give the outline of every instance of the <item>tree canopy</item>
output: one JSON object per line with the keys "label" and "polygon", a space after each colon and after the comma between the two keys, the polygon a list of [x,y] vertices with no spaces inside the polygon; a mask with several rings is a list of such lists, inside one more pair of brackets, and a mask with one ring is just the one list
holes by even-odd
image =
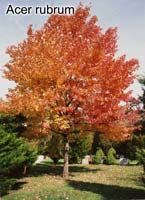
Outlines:
{"label": "tree canopy", "polygon": [[[138,67],[138,62],[135,58],[127,61],[124,55],[116,59],[115,53],[117,52],[117,28],[110,28],[104,33],[96,23],[98,20],[96,16],[90,17],[88,7],[84,8],[80,5],[74,15],[53,15],[49,17],[47,21],[41,29],[34,31],[30,24],[27,34],[27,39],[17,45],[13,45],[8,48],[7,52],[10,56],[10,61],[5,65],[4,74],[5,78],[14,81],[17,86],[13,89],[9,90],[5,104],[2,103],[3,107],[10,112],[16,114],[23,113],[23,115],[33,120],[36,116],[40,126],[39,132],[44,128],[48,128],[60,132],[67,132],[73,129],[74,125],[82,122],[86,122],[94,125],[105,124],[116,121],[119,125],[118,120],[125,120],[122,125],[127,127],[132,126],[128,119],[136,112],[126,112],[128,102],[132,99],[130,91],[126,93],[126,90],[135,77],[134,72]],[[120,102],[126,102],[125,106],[121,106]],[[131,122],[134,120],[131,117]]]}

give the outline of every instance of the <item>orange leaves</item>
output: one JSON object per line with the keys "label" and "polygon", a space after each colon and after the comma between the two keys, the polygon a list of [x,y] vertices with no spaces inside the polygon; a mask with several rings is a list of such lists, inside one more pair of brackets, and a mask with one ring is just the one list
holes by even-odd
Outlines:
{"label": "orange leaves", "polygon": [[[101,124],[105,124],[109,125],[121,121],[121,130],[132,129],[137,119],[137,114],[130,111],[131,114],[126,115],[125,110],[120,104],[121,101],[129,102],[131,98],[131,93],[124,92],[132,82],[134,78],[134,72],[138,66],[138,61],[134,59],[126,61],[124,55],[119,58],[114,57],[117,50],[117,29],[109,28],[104,34],[96,23],[98,21],[96,16],[89,18],[89,13],[90,9],[79,6],[74,15],[69,16],[63,15],[52,15],[47,21],[41,29],[36,31],[32,30],[32,25],[28,26],[27,39],[18,45],[9,47],[7,51],[11,58],[8,64],[6,64],[4,73],[5,77],[16,82],[17,86],[14,90],[10,91],[6,103],[9,112],[16,113],[22,113],[26,116],[32,118],[37,118],[42,122],[47,119],[47,123],[39,123],[46,129],[51,129],[59,131],[67,131],[72,130],[76,123],[84,121],[96,128]],[[119,138],[124,136],[120,134],[117,135],[111,130],[108,136]],[[135,120],[132,120],[131,113]]]}

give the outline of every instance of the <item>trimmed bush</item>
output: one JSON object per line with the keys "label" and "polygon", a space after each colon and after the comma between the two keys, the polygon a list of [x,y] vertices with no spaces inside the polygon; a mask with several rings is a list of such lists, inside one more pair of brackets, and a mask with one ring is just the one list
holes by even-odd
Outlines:
{"label": "trimmed bush", "polygon": [[99,149],[97,150],[95,156],[93,158],[93,163],[96,164],[102,164],[103,162],[104,157],[104,153],[102,149],[101,148],[97,148]]}
{"label": "trimmed bush", "polygon": [[112,165],[117,163],[117,159],[115,157],[116,151],[112,146],[108,151],[106,160],[107,164]]}
{"label": "trimmed bush", "polygon": [[129,165],[134,166],[139,164],[139,161],[137,160],[129,160]]}

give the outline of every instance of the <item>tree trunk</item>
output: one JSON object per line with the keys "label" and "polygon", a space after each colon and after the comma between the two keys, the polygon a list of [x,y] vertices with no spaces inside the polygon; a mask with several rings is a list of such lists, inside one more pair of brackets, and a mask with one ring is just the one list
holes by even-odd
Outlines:
{"label": "tree trunk", "polygon": [[64,160],[63,173],[63,177],[64,179],[68,179],[69,177],[69,158],[68,160],[69,154],[69,140],[67,134],[64,138]]}
{"label": "tree trunk", "polygon": [[22,174],[25,175],[26,175],[27,170],[27,166],[24,162],[23,166],[23,170]]}

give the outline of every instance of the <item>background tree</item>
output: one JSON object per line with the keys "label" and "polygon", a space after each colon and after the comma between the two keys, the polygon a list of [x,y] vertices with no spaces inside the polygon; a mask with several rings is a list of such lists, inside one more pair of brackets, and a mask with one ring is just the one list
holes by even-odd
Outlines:
{"label": "background tree", "polygon": [[53,161],[54,164],[56,165],[61,158],[63,158],[64,152],[64,144],[63,137],[61,135],[57,135],[52,133],[52,135],[50,137],[46,136],[43,137],[38,144],[38,149],[39,153],[45,155],[45,156],[49,156]]}
{"label": "background tree", "polygon": [[133,102],[132,101],[133,106],[134,106],[138,107],[140,118],[139,122],[138,120],[138,124],[141,127],[133,132],[133,136],[131,140],[126,142],[123,142],[117,145],[116,148],[117,152],[121,152],[122,153],[127,157],[131,159],[138,159],[137,152],[142,152],[142,148],[143,150],[145,147],[145,89],[144,91],[145,83],[145,79],[143,76],[139,81],[142,85],[143,93],[138,99],[137,101]]}
{"label": "background tree", "polygon": [[[90,8],[79,6],[74,14],[69,16],[63,15],[52,15],[43,26],[40,30],[34,31],[31,24],[28,30],[28,35],[27,39],[17,45],[13,45],[6,50],[10,57],[10,61],[5,65],[4,74],[5,78],[16,82],[16,87],[9,91],[6,101],[1,101],[1,109],[14,114],[21,113],[30,120],[33,125],[33,132],[41,134],[43,133],[54,132],[63,136],[65,142],[64,157],[64,164],[63,177],[68,179],[68,163],[69,139],[71,135],[77,127],[83,129],[96,129],[97,126],[101,125],[109,127],[117,125],[121,131],[117,133],[113,132],[107,136],[115,139],[126,138],[134,128],[134,124],[137,119],[136,112],[129,109],[128,102],[132,99],[130,91],[126,93],[126,90],[135,77],[134,72],[138,67],[138,60],[132,59],[127,61],[124,55],[120,57],[116,58],[115,54],[117,51],[117,28],[109,28],[106,32],[102,32],[100,27],[96,24],[97,20],[97,16],[89,17]],[[119,103],[126,102],[124,106]]]}
{"label": "background tree", "polygon": [[[140,82],[142,86],[143,92],[142,96],[140,96],[140,98],[138,99],[140,99],[142,104],[142,108],[140,110],[141,120],[139,121],[141,125],[141,128],[137,131],[136,132],[136,139],[138,143],[137,144],[135,147],[136,158],[138,159],[141,164],[143,164],[144,171],[145,173],[145,77],[143,77],[139,79],[139,83]],[[145,174],[144,176],[144,182],[145,180]]]}
{"label": "background tree", "polygon": [[[80,163],[84,156],[90,153],[90,151],[92,144],[92,138],[91,134],[85,134],[85,136],[80,132],[76,133],[78,134],[72,134],[70,140],[70,145],[69,143],[70,148],[69,155],[69,159],[70,163]],[[53,133],[51,137],[45,136],[41,139],[38,145],[39,153],[48,156],[53,160],[54,164],[57,164],[60,159],[63,158],[64,152],[64,141],[62,136],[60,135],[54,134]]]}
{"label": "background tree", "polygon": [[140,102],[141,100],[142,108],[140,109],[141,121],[140,119],[141,128],[139,132],[138,130],[139,135],[145,136],[145,77],[143,77],[139,79],[139,81],[142,86],[143,93],[142,96],[139,97]]}
{"label": "background tree", "polygon": [[124,155],[125,157],[130,159],[133,160],[137,159],[136,154],[137,149],[140,148],[140,149],[145,147],[145,137],[141,135],[139,135],[136,133],[135,132],[131,140],[119,142],[112,146],[116,149],[117,154]]}
{"label": "background tree", "polygon": [[84,134],[80,132],[76,134],[72,134],[70,142],[70,150],[69,154],[70,158],[69,159],[70,163],[80,163],[84,157],[85,156],[89,154],[90,154],[90,152],[92,144],[92,140],[91,133],[88,133],[84,135]]}
{"label": "background tree", "polygon": [[103,150],[106,155],[107,153],[110,148],[115,146],[116,142],[103,136],[104,134],[100,131],[101,132],[98,131],[94,132],[93,137],[93,139],[91,153],[94,155],[95,154],[99,147]]}
{"label": "background tree", "polygon": [[[136,156],[141,164],[142,164],[144,169],[144,174],[145,172],[145,148],[139,148],[141,149],[137,149],[136,154]],[[145,177],[144,176],[144,178],[145,178]]]}

